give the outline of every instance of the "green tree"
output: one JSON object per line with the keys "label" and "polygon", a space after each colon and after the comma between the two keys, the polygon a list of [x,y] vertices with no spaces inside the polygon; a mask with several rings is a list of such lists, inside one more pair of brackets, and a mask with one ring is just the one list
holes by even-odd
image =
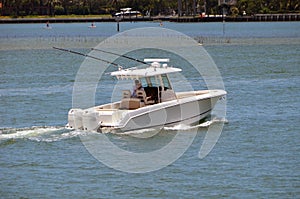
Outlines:
{"label": "green tree", "polygon": [[[206,14],[221,14],[221,8],[218,4],[218,0],[0,0],[2,3],[2,14],[14,16],[29,15],[34,15],[38,14],[43,15],[47,14],[52,16],[56,14],[89,14],[110,13],[119,11],[120,8],[129,7],[133,8],[134,10],[138,10],[145,14],[150,11],[151,15],[164,14],[171,14],[174,9],[177,13],[181,12],[186,15],[194,15],[206,11]],[[228,7],[228,10],[238,10],[240,15],[245,11],[249,15],[260,13],[276,13],[295,12],[300,13],[300,0],[237,0],[237,4],[234,6]]]}

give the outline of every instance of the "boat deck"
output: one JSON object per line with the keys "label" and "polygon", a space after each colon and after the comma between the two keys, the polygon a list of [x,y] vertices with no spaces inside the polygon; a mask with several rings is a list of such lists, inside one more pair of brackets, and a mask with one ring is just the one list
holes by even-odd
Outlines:
{"label": "boat deck", "polygon": [[207,94],[211,91],[207,90],[200,90],[202,91],[198,91],[184,92],[176,92],[176,95],[177,99],[181,99],[195,96]]}
{"label": "boat deck", "polygon": [[[157,104],[158,103],[146,104],[140,99],[138,98],[123,98],[122,100],[117,102],[99,106],[95,107],[95,110],[98,111],[107,111],[126,110],[135,110],[139,108],[155,104]],[[207,90],[202,90],[200,91],[184,92],[180,92],[176,93],[176,99],[182,99],[190,97],[202,95],[207,94],[211,91]]]}

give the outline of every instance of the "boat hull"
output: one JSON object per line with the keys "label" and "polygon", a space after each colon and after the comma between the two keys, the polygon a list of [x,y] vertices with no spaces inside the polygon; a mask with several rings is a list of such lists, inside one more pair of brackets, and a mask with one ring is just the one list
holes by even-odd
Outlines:
{"label": "boat hull", "polygon": [[148,128],[161,128],[165,126],[172,126],[178,124],[191,124],[197,122],[202,119],[208,116],[212,109],[212,105],[214,105],[216,101],[211,99],[204,99],[206,100],[192,101],[184,103],[177,102],[171,103],[165,106],[158,107],[149,107],[149,109],[142,114],[138,114],[132,117],[125,125],[120,128],[116,128],[120,131],[126,132],[127,131],[143,129]]}
{"label": "boat hull", "polygon": [[104,105],[83,110],[74,109],[69,111],[69,127],[77,129],[81,129],[91,131],[106,132],[110,132],[112,131],[120,133],[135,130],[151,128],[161,128],[165,126],[173,126],[177,124],[193,124],[208,116],[211,112],[218,100],[226,94],[226,92],[222,90],[208,90],[206,91],[199,91],[176,93],[177,99],[152,105],[146,106],[133,110],[124,110],[117,108],[120,102]]}

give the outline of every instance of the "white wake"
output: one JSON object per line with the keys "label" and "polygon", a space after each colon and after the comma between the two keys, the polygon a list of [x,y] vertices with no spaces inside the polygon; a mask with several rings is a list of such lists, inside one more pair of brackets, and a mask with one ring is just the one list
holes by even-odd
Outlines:
{"label": "white wake", "polygon": [[227,119],[223,118],[214,118],[211,120],[209,120],[202,123],[196,125],[192,125],[180,124],[170,127],[164,127],[164,130],[173,131],[179,131],[177,130],[185,131],[201,128],[206,128],[214,124],[215,123],[228,123]]}
{"label": "white wake", "polygon": [[39,127],[17,128],[11,128],[1,129],[0,132],[0,141],[4,140],[13,139],[26,139],[39,142],[53,142],[76,137],[87,134],[87,132],[81,131],[76,131],[67,129],[64,127],[46,126],[42,126],[44,127]]}

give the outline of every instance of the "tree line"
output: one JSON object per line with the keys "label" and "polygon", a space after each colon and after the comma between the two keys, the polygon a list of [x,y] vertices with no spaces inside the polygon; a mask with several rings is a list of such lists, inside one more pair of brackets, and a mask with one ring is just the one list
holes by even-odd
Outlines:
{"label": "tree line", "polygon": [[185,16],[198,15],[201,13],[212,15],[220,14],[225,10],[226,14],[231,15],[245,15],[277,13],[285,13],[300,12],[300,4],[299,0],[225,0],[225,2],[235,2],[232,4],[222,4],[223,0],[0,0],[0,14],[4,15],[17,17],[31,15],[47,15],[51,16],[60,15],[86,15],[113,14],[117,12],[122,8],[130,7],[134,10],[138,10],[144,15],[149,15],[153,16],[158,15],[176,15]]}

